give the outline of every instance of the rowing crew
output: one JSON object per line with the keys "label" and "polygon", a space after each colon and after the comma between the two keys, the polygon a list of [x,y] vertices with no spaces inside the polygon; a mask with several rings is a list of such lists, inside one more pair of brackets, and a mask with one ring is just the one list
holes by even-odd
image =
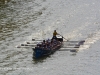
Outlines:
{"label": "rowing crew", "polygon": [[52,39],[49,39],[45,41],[44,39],[42,43],[38,43],[36,48],[38,48],[49,49],[53,48],[61,43],[62,42],[58,41],[56,35],[61,35],[57,33],[56,30],[54,30]]}
{"label": "rowing crew", "polygon": [[59,41],[55,39],[50,39],[52,40],[49,39],[45,41],[44,39],[42,43],[38,43],[36,48],[41,48],[50,50],[50,49],[55,47],[56,46],[60,44],[60,42]]}

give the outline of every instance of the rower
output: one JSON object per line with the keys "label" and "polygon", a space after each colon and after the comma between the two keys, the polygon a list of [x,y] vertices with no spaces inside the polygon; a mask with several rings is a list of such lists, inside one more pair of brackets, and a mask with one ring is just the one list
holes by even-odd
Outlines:
{"label": "rower", "polygon": [[53,45],[57,45],[57,40],[55,39],[53,39]]}
{"label": "rower", "polygon": [[60,35],[55,31],[57,30],[54,30],[52,39],[56,39],[57,41],[57,39],[56,35]]}
{"label": "rower", "polygon": [[45,48],[46,44],[45,40],[43,40],[42,45],[43,48]]}

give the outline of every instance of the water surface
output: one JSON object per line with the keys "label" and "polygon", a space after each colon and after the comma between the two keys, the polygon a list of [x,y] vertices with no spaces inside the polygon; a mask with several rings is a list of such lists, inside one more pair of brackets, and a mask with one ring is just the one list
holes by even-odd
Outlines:
{"label": "water surface", "polygon": [[[100,53],[99,49],[100,35],[100,9],[99,11],[100,4],[99,0],[84,1],[82,0],[55,0],[49,0],[51,1],[43,0],[5,0],[7,1],[1,0],[0,3],[0,70],[0,74],[5,75],[28,75],[26,74],[33,75],[63,75],[99,75],[100,71],[99,65],[100,61]],[[84,40],[86,41],[82,47],[81,47],[77,53],[73,53],[69,51],[58,51],[53,54],[54,55],[37,60],[32,59],[32,52],[33,54],[32,48],[16,48],[15,46],[25,42],[26,41],[31,41],[32,38],[37,39],[47,39],[51,37],[52,37],[52,33],[55,28],[61,35],[63,35],[66,39],[75,40]]]}

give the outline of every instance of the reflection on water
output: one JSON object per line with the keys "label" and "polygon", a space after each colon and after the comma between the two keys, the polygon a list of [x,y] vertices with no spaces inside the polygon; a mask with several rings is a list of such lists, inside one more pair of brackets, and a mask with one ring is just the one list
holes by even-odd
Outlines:
{"label": "reflection on water", "polygon": [[0,3],[1,5],[6,3],[10,1],[11,0],[0,0]]}
{"label": "reflection on water", "polygon": [[6,4],[11,0],[0,0],[0,9],[6,7],[7,5]]}
{"label": "reflection on water", "polygon": [[7,24],[3,26],[4,25],[0,25],[0,38],[1,36],[0,41],[3,40],[5,40],[5,38],[10,37],[12,37],[13,32],[11,31],[15,31],[13,30],[17,28],[18,30],[18,26],[13,24],[9,23],[9,25]]}
{"label": "reflection on water", "polygon": [[[42,13],[42,10],[41,10],[34,12],[33,11],[33,10],[28,9],[33,7],[30,6],[28,7],[23,6],[24,1],[23,3],[23,1],[19,2],[18,1],[18,5],[17,2],[11,1],[11,2],[9,1],[11,0],[0,0],[0,38],[1,36],[0,41],[3,40],[4,40],[9,37],[10,37],[14,36],[12,35],[18,33],[20,30],[20,28],[23,29],[29,27],[25,25],[32,21],[36,20],[38,16],[39,17]],[[4,3],[6,2],[10,2],[9,4],[8,5]],[[21,28],[22,25],[24,27]],[[28,2],[27,0],[26,4]]]}
{"label": "reflection on water", "polygon": [[12,36],[13,32],[11,31],[13,31],[17,28],[19,27],[15,24],[17,23],[13,23],[15,22],[11,20],[14,18],[11,17],[12,15],[11,16],[8,14],[13,12],[10,10],[12,8],[8,9],[7,10],[7,6],[8,8],[7,3],[11,1],[9,0],[0,0],[0,38],[1,36],[0,41],[5,40],[5,38],[12,37],[13,35]]}
{"label": "reflection on water", "polygon": [[33,63],[36,64],[45,62],[46,59],[51,57],[50,54],[49,56],[45,56],[38,59],[34,59],[33,57]]}

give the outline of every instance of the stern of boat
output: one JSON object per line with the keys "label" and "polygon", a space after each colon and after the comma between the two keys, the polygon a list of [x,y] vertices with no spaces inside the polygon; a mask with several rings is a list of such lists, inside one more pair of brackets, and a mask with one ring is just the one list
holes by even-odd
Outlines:
{"label": "stern of boat", "polygon": [[63,37],[61,38],[57,38],[58,41],[63,42]]}

